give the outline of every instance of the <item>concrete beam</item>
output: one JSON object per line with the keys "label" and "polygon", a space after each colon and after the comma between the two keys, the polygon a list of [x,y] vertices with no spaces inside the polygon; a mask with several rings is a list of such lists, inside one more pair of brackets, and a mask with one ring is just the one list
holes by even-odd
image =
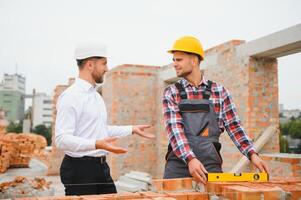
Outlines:
{"label": "concrete beam", "polygon": [[271,34],[266,36],[240,45],[236,47],[237,52],[239,56],[246,56],[261,57],[276,58],[296,53],[301,52],[301,23],[296,25],[288,28]]}
{"label": "concrete beam", "polygon": [[178,79],[176,75],[175,69],[173,68],[172,64],[168,64],[170,65],[164,66],[163,67],[160,73],[159,72],[160,79],[161,79],[165,82],[171,84],[169,83],[173,83],[177,81]]}
{"label": "concrete beam", "polygon": [[206,68],[214,67],[218,66],[218,54],[206,55],[205,53],[205,58],[203,62],[201,62],[200,67],[201,70],[208,69]]}

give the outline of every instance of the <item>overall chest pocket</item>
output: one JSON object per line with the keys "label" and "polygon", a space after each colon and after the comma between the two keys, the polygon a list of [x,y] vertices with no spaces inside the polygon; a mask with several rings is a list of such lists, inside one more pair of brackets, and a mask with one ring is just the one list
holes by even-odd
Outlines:
{"label": "overall chest pocket", "polygon": [[180,112],[185,113],[195,113],[197,112],[206,113],[210,112],[210,108],[209,104],[206,104],[202,103],[204,104],[198,103],[200,104],[186,103],[183,103],[179,104],[179,106]]}

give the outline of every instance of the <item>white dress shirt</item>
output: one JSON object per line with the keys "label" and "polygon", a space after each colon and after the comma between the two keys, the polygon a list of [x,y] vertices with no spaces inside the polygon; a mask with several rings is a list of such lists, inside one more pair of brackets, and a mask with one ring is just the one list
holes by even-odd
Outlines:
{"label": "white dress shirt", "polygon": [[59,96],[57,104],[57,113],[55,127],[55,143],[58,149],[63,150],[68,155],[72,157],[92,156],[95,157],[106,155],[107,151],[95,148],[95,144],[96,140],[111,136],[123,137],[132,134],[132,126],[107,126],[107,111],[103,99],[94,86],[83,79],[77,78],[73,85],[68,88]]}

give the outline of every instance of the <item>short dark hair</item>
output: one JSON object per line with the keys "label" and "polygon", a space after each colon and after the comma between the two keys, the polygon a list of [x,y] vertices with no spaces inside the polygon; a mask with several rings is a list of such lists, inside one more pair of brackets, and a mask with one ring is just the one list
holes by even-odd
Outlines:
{"label": "short dark hair", "polygon": [[199,65],[203,59],[202,58],[200,55],[194,53],[186,52],[186,53],[190,55],[194,55],[197,56],[198,60]]}
{"label": "short dark hair", "polygon": [[94,57],[90,57],[83,59],[79,59],[75,60],[77,61],[78,68],[81,69],[82,69],[85,64],[88,60],[97,59],[101,59],[105,57],[92,56]]}

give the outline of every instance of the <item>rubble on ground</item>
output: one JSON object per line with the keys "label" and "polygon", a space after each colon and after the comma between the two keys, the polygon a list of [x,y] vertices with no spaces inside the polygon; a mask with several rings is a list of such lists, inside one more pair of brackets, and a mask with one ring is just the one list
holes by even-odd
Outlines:
{"label": "rubble on ground", "polygon": [[22,176],[18,176],[12,181],[11,181],[0,183],[0,199],[10,198],[27,197],[51,196],[55,195],[54,194],[54,189],[50,187],[51,182],[45,182],[47,181],[43,178],[34,178],[33,180],[29,179],[26,178]]}
{"label": "rubble on ground", "polygon": [[129,192],[133,192],[148,191],[150,190],[151,182],[152,179],[150,174],[142,172],[135,171],[131,171],[131,172],[119,177],[117,181],[115,183],[118,193]]}

